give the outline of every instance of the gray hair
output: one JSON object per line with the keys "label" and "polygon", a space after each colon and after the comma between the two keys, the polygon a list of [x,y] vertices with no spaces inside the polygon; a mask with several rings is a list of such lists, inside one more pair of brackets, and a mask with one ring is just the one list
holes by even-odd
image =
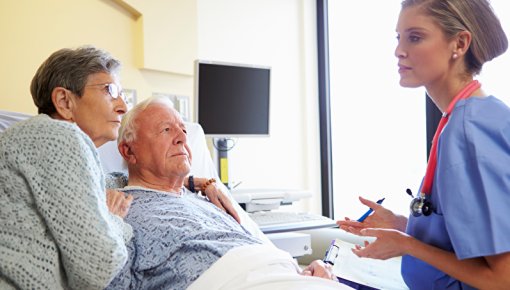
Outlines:
{"label": "gray hair", "polygon": [[38,113],[42,113],[50,115],[56,112],[51,96],[53,91],[57,87],[62,87],[71,91],[79,97],[83,95],[85,85],[86,85],[89,75],[102,72],[117,75],[121,65],[119,61],[115,59],[107,52],[91,46],[83,46],[76,49],[61,49],[55,52],[41,64],[32,80],[30,89],[33,100],[38,109]]}
{"label": "gray hair", "polygon": [[488,0],[404,0],[402,3],[402,9],[413,6],[419,6],[428,15],[435,19],[436,23],[440,26],[447,37],[451,38],[461,31],[467,31],[471,33],[472,37],[471,44],[466,54],[466,62],[467,72],[473,75],[480,74],[483,64],[502,54],[507,50],[508,44],[507,37],[501,26],[501,24],[494,12]]}
{"label": "gray hair", "polygon": [[136,105],[123,116],[119,130],[119,134],[117,142],[119,145],[121,142],[132,143],[136,138],[137,126],[136,119],[140,113],[146,109],[151,105],[158,104],[165,105],[172,109],[174,108],[172,101],[168,97],[162,96],[153,96],[141,102]]}

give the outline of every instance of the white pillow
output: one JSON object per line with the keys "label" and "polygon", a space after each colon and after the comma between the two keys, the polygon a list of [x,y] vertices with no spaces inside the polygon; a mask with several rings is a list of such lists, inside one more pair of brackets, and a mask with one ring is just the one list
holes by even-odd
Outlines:
{"label": "white pillow", "polygon": [[192,163],[191,174],[198,177],[215,178],[222,190],[228,194],[230,199],[239,215],[241,219],[241,225],[252,234],[268,244],[272,244],[266,236],[261,231],[258,226],[240,206],[233,198],[230,192],[225,185],[221,183],[215,166],[208,149],[204,132],[200,124],[196,123],[186,123],[186,127],[188,134],[188,144],[192,152]]}
{"label": "white pillow", "polygon": [[13,124],[20,121],[27,119],[31,117],[31,115],[26,114],[22,113],[12,112],[0,110],[0,133],[2,132]]}

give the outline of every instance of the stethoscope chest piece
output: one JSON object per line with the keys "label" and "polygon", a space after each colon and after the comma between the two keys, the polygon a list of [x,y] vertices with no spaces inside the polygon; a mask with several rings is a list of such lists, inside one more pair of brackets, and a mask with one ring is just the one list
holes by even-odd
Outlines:
{"label": "stethoscope chest piece", "polygon": [[410,210],[413,216],[418,217],[422,215],[427,216],[429,216],[432,212],[432,206],[431,202],[425,197],[423,196],[419,196],[412,199],[410,206]]}

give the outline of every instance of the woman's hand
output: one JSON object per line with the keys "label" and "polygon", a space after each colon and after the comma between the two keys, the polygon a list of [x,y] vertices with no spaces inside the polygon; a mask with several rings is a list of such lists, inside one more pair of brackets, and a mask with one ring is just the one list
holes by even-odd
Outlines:
{"label": "woman's hand", "polygon": [[362,222],[359,222],[355,220],[351,220],[347,216],[344,221],[337,221],[337,223],[341,229],[354,234],[359,235],[361,230],[367,228],[377,228],[394,229],[404,232],[407,224],[407,218],[403,216],[394,214],[393,212],[385,208],[381,205],[369,200],[359,197],[360,202],[375,211]]}
{"label": "woman's hand", "polygon": [[413,238],[405,233],[392,229],[378,229],[369,228],[360,230],[360,235],[365,236],[376,237],[375,241],[370,243],[367,241],[364,242],[364,247],[358,245],[351,251],[355,254],[360,257],[386,260],[387,259],[400,256],[407,254],[408,246]]}
{"label": "woman's hand", "polygon": [[241,223],[240,218],[229,198],[215,183],[212,183],[206,187],[204,193],[211,202],[219,208],[224,211],[231,215],[238,223]]}
{"label": "woman's hand", "polygon": [[304,269],[303,270],[301,274],[305,276],[313,276],[327,279],[331,279],[335,280],[336,276],[332,273],[332,269],[331,265],[327,264],[320,260],[315,260],[308,266]]}
{"label": "woman's hand", "polygon": [[113,214],[120,216],[121,218],[125,218],[129,210],[133,197],[132,195],[126,195],[122,192],[116,190],[110,189],[106,189],[106,195],[107,199],[106,200],[109,211]]}

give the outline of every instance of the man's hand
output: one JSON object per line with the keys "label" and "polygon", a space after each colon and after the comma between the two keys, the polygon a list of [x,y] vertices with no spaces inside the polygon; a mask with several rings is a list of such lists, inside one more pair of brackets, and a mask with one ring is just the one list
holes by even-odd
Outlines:
{"label": "man's hand", "polygon": [[315,260],[308,266],[303,270],[301,274],[305,276],[313,276],[332,280],[336,280],[336,276],[332,273],[332,269],[331,265],[327,264],[320,260]]}
{"label": "man's hand", "polygon": [[110,212],[123,218],[126,216],[129,210],[133,197],[132,195],[126,195],[122,192],[116,190],[110,189],[106,189],[106,198],[107,206]]}
{"label": "man's hand", "polygon": [[239,223],[241,222],[238,214],[227,195],[214,183],[212,183],[205,189],[205,193],[210,202],[211,202],[219,208],[229,214]]}

